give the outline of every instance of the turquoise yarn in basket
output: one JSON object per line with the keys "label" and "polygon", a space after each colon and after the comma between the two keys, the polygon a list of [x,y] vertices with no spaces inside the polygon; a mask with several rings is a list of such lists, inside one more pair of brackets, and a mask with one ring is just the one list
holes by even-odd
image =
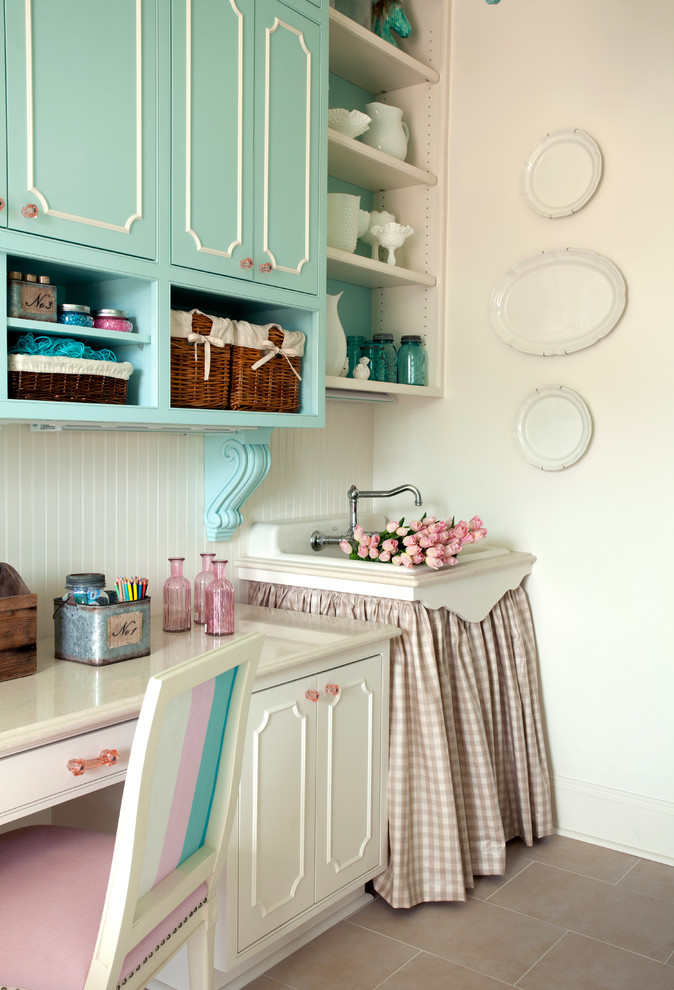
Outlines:
{"label": "turquoise yarn in basket", "polygon": [[43,336],[36,337],[31,333],[27,333],[20,336],[8,353],[17,354],[64,356],[79,359],[85,359],[117,362],[117,358],[114,352],[106,347],[96,351],[81,341],[74,339]]}

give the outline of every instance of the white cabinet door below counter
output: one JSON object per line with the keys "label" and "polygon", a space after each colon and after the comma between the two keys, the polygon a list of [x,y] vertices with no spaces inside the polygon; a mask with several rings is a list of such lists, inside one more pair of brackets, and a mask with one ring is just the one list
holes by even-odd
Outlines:
{"label": "white cabinet door below counter", "polygon": [[305,698],[305,692],[314,688],[315,678],[311,677],[273,687],[253,695],[244,757],[239,804],[239,847],[238,852],[239,884],[237,949],[241,950],[313,905],[315,735],[316,704]]}
{"label": "white cabinet door below counter", "polygon": [[241,952],[259,940],[299,918],[310,908],[361,884],[384,868],[385,822],[381,819],[386,767],[382,719],[384,695],[383,657],[379,654],[261,691],[253,695],[239,800],[238,859],[238,913],[237,952]]}
{"label": "white cabinet door below counter", "polygon": [[381,796],[381,747],[382,664],[380,657],[372,657],[318,676],[318,689],[322,698],[318,704],[316,798],[317,815],[316,842],[316,902],[342,889],[348,883],[366,875],[370,876],[382,859]]}

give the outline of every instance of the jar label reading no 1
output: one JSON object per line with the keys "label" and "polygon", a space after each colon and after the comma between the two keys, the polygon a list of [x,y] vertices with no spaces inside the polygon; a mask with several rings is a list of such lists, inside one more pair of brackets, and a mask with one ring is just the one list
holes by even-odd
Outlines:
{"label": "jar label reading no 1", "polygon": [[141,643],[143,627],[143,612],[125,612],[110,616],[108,620],[108,647],[112,649],[134,644]]}

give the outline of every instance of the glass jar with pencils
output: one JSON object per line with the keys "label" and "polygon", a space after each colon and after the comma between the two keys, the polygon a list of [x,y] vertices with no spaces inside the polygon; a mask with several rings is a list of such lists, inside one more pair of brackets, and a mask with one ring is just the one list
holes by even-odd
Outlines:
{"label": "glass jar with pencils", "polygon": [[148,579],[141,577],[135,576],[133,577],[117,577],[115,580],[115,588],[117,595],[118,602],[126,602],[147,599],[147,593]]}

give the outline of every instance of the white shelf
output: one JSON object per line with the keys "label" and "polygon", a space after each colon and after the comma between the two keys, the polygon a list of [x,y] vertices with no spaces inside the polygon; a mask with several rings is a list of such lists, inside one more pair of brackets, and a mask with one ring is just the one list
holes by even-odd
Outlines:
{"label": "white shelf", "polygon": [[330,175],[371,191],[381,191],[420,185],[433,186],[437,184],[437,177],[431,173],[389,155],[333,130],[328,130],[328,171]]}
{"label": "white shelf", "polygon": [[440,388],[433,386],[420,386],[364,380],[364,381],[344,377],[326,376],[326,388],[354,392],[396,395],[415,396],[419,398],[440,396],[443,394]]}
{"label": "white shelf", "polygon": [[367,91],[377,94],[424,83],[438,83],[440,74],[434,69],[425,65],[361,26],[335,9],[331,8],[329,27],[330,42],[329,47],[330,71],[360,86]]}
{"label": "white shelf", "polygon": [[101,343],[106,342],[116,345],[126,345],[133,344],[140,345],[151,344],[152,338],[148,335],[132,332],[124,332],[83,327],[55,322],[40,321],[17,318],[7,318],[7,330],[24,333],[30,332],[37,336],[53,336],[72,337],[78,339]]}
{"label": "white shelf", "polygon": [[436,283],[435,277],[425,273],[413,271],[333,248],[327,247],[327,274],[329,278],[372,288],[383,288],[414,285],[432,288]]}

